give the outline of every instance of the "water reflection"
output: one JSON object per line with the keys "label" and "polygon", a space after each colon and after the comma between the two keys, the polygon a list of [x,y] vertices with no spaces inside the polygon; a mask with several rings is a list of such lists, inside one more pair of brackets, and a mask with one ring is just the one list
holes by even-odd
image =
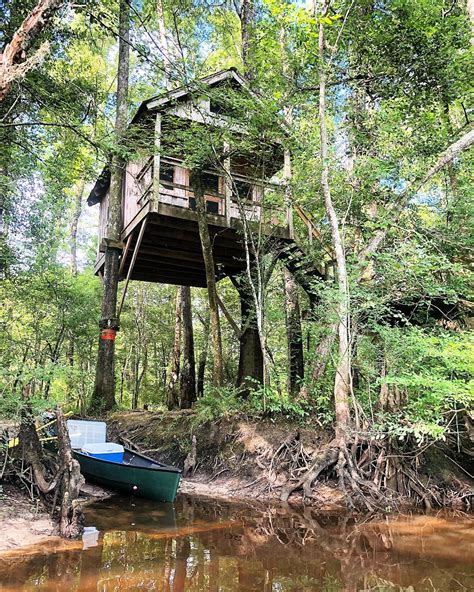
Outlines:
{"label": "water reflection", "polygon": [[175,505],[116,498],[88,507],[86,517],[89,528],[85,545],[74,543],[58,549],[48,545],[13,556],[0,556],[0,591],[36,590],[65,592],[84,591],[156,590],[169,592],[218,591],[268,592],[345,591],[421,591],[474,590],[474,522],[466,517],[416,516],[360,524],[350,517],[317,516],[308,507],[303,511],[253,504],[249,505],[227,504],[210,500],[181,496]]}

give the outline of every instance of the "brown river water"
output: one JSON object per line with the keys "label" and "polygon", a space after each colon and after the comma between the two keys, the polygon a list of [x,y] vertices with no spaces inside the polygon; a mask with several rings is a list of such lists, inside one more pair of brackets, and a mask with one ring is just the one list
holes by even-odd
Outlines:
{"label": "brown river water", "polygon": [[465,515],[442,514],[388,517],[373,521],[317,513],[309,509],[282,508],[255,503],[233,504],[203,498],[180,496],[174,505],[116,497],[86,507],[86,531],[83,541],[60,543],[56,541],[0,556],[0,592],[9,592],[38,590],[59,592],[153,590],[167,592],[197,591],[222,592],[240,591],[289,592],[323,591],[327,592],[392,591],[402,592],[474,590],[474,519]]}

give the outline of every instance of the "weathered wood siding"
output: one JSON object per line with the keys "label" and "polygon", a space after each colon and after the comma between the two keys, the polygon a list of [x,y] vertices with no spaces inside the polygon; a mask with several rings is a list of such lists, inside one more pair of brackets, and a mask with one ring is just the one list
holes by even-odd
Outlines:
{"label": "weathered wood siding", "polygon": [[[180,207],[188,208],[189,206],[187,193],[187,189],[189,185],[189,170],[183,167],[174,164],[174,184],[160,182],[160,191],[159,202]],[[170,164],[166,160],[164,164]]]}
{"label": "weathered wood siding", "polygon": [[141,159],[136,161],[132,161],[127,164],[125,172],[123,196],[123,227],[126,227],[133,219],[150,198],[153,171],[151,159]]}
{"label": "weathered wood siding", "polygon": [[107,221],[108,215],[109,195],[108,191],[100,202],[99,217],[98,245],[99,250],[103,238],[107,237]]}

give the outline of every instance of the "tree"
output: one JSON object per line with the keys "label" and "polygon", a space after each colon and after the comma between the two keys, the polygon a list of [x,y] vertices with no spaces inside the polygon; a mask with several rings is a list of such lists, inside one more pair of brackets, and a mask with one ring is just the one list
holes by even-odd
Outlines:
{"label": "tree", "polygon": [[[94,389],[89,407],[92,412],[112,410],[115,406],[115,335],[119,327],[119,320],[117,316],[117,301],[119,262],[121,250],[120,242],[121,222],[122,188],[124,161],[118,149],[111,158],[107,233],[108,238],[105,250],[105,257],[101,319],[99,325],[101,330],[96,371],[96,377]],[[127,0],[120,0],[119,27],[119,46],[116,105],[115,133],[118,148],[121,141],[128,122],[129,48],[129,15],[130,7]]]}
{"label": "tree", "polygon": [[174,341],[171,356],[168,381],[167,382],[167,405],[169,410],[176,409],[179,405],[180,368],[181,366],[181,348],[183,328],[183,297],[182,295],[183,287],[179,286],[176,291],[175,318]]}
{"label": "tree", "polygon": [[336,439],[343,445],[347,437],[347,433],[350,423],[349,399],[351,383],[350,343],[350,310],[349,285],[345,254],[338,216],[333,204],[329,182],[328,141],[326,121],[326,80],[327,76],[325,28],[324,18],[327,18],[329,3],[325,1],[319,19],[319,123],[322,167],[321,176],[321,185],[323,193],[326,213],[328,217],[331,229],[332,244],[336,260],[339,297],[337,308],[338,359],[336,367],[334,389],[335,425]]}
{"label": "tree", "polygon": [[208,296],[209,300],[210,330],[213,359],[213,386],[220,387],[223,383],[223,364],[222,341],[217,294],[216,283],[216,273],[209,230],[206,213],[206,207],[201,172],[198,168],[197,170],[191,170],[190,177],[190,185],[195,196],[200,238],[206,275]]}
{"label": "tree", "polygon": [[193,325],[191,301],[191,288],[188,286],[181,286],[182,298],[182,313],[183,335],[183,357],[180,380],[180,408],[185,409],[190,408],[196,400],[196,383],[195,368],[194,345]]}
{"label": "tree", "polygon": [[297,285],[293,277],[289,271],[285,268],[284,273],[284,288],[285,294],[286,316],[287,339],[288,345],[288,387],[289,393],[293,396],[297,395],[304,377],[304,364],[303,345],[301,325],[301,314],[300,310]]}

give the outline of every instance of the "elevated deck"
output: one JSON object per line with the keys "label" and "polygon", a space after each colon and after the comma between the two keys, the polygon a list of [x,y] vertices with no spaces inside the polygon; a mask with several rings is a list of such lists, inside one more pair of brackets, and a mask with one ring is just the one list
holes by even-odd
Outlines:
{"label": "elevated deck", "polygon": [[[189,184],[189,171],[175,161],[167,160],[161,163],[159,179],[155,179],[153,160],[149,159],[143,163],[128,163],[123,196],[123,214],[124,226],[121,236],[123,250],[120,267],[120,278],[145,281],[202,287],[206,287],[206,279],[193,192]],[[238,274],[245,270],[244,219],[248,229],[281,240],[291,240],[291,229],[283,203],[282,194],[279,185],[233,178],[234,190],[227,183],[223,176],[209,171],[205,193],[207,217],[213,248],[217,279]],[[106,196],[101,205],[98,259],[95,268],[95,273],[100,274],[103,269],[108,205]],[[159,186],[158,200],[153,186]],[[235,194],[238,189],[246,195]]]}
{"label": "elevated deck", "polygon": [[[127,277],[140,232],[144,224],[142,239],[130,275],[130,279],[154,282],[201,287],[207,286],[196,212],[185,208],[159,202],[156,211],[149,200],[138,212],[122,232],[123,251],[120,268],[120,279]],[[242,221],[232,217],[229,224],[224,215],[207,214],[213,250],[217,279],[238,274],[245,270],[245,254]],[[287,227],[262,225],[261,230],[269,236],[290,240],[290,235]],[[104,263],[104,246],[102,242],[95,268],[95,273],[100,273]]]}

